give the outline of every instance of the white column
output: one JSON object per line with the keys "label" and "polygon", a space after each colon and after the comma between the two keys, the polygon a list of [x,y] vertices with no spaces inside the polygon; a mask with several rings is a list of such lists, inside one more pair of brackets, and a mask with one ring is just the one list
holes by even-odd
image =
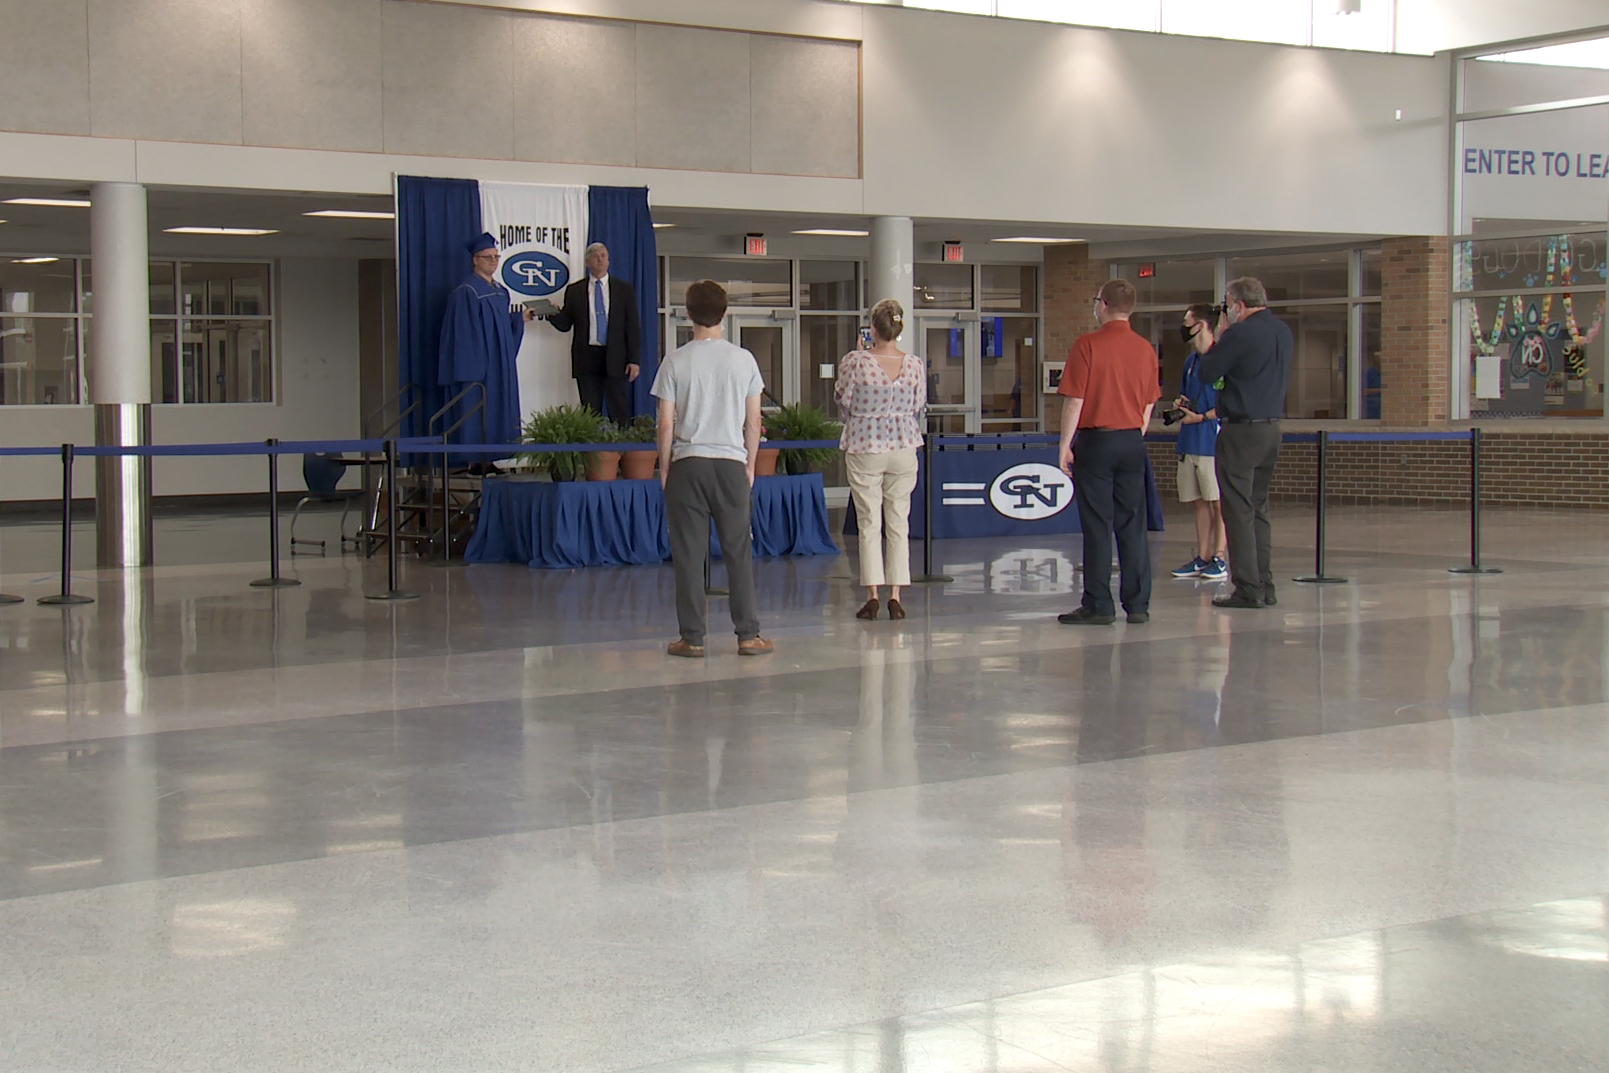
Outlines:
{"label": "white column", "polygon": [[[143,185],[135,183],[99,183],[92,185],[90,222],[93,299],[87,366],[89,401],[95,405],[96,441],[98,446],[136,446],[150,443],[151,367],[150,353],[147,194]],[[97,541],[100,567],[144,566],[152,562],[150,458],[118,455],[96,459]]]}
{"label": "white column", "polygon": [[874,217],[871,224],[871,251],[868,282],[868,306],[889,298],[897,300],[906,312],[907,329],[913,326],[914,260],[913,221],[908,217]]}

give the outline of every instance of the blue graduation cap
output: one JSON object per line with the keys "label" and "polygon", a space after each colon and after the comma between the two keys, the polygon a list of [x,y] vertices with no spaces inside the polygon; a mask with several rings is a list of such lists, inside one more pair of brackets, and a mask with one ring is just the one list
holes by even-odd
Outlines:
{"label": "blue graduation cap", "polygon": [[495,238],[488,231],[483,233],[465,245],[472,256],[477,254],[486,249],[496,249],[498,244]]}

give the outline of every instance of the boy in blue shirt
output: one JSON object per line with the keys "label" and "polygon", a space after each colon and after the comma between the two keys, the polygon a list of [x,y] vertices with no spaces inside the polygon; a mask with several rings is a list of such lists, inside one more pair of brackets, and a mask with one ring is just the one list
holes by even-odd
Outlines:
{"label": "boy in blue shirt", "polygon": [[1179,501],[1195,504],[1197,547],[1194,559],[1173,571],[1173,577],[1221,580],[1227,577],[1226,542],[1215,464],[1215,452],[1218,429],[1216,385],[1203,383],[1197,372],[1201,356],[1214,344],[1211,307],[1203,303],[1189,306],[1179,332],[1192,348],[1185,361],[1180,394],[1174,405],[1184,411],[1177,438]]}

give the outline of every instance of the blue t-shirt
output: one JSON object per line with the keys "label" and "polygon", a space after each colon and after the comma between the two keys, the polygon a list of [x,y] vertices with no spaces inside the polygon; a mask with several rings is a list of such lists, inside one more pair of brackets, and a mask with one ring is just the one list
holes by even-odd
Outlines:
{"label": "blue t-shirt", "polygon": [[[1189,400],[1193,411],[1203,415],[1217,406],[1218,393],[1214,385],[1202,383],[1197,372],[1201,355],[1192,349],[1185,362],[1180,394]],[[1196,423],[1179,425],[1177,448],[1179,455],[1214,455],[1219,423],[1215,418]]]}

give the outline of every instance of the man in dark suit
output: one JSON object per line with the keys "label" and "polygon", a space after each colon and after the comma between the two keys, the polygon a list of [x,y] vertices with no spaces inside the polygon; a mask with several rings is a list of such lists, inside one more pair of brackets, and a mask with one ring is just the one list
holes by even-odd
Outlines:
{"label": "man in dark suit", "polygon": [[549,316],[547,321],[560,332],[572,331],[572,369],[582,404],[607,415],[615,424],[624,424],[632,418],[631,384],[640,376],[641,329],[635,292],[630,283],[609,276],[609,250],[601,243],[592,243],[584,253],[588,276],[569,285],[564,291],[559,311]]}

